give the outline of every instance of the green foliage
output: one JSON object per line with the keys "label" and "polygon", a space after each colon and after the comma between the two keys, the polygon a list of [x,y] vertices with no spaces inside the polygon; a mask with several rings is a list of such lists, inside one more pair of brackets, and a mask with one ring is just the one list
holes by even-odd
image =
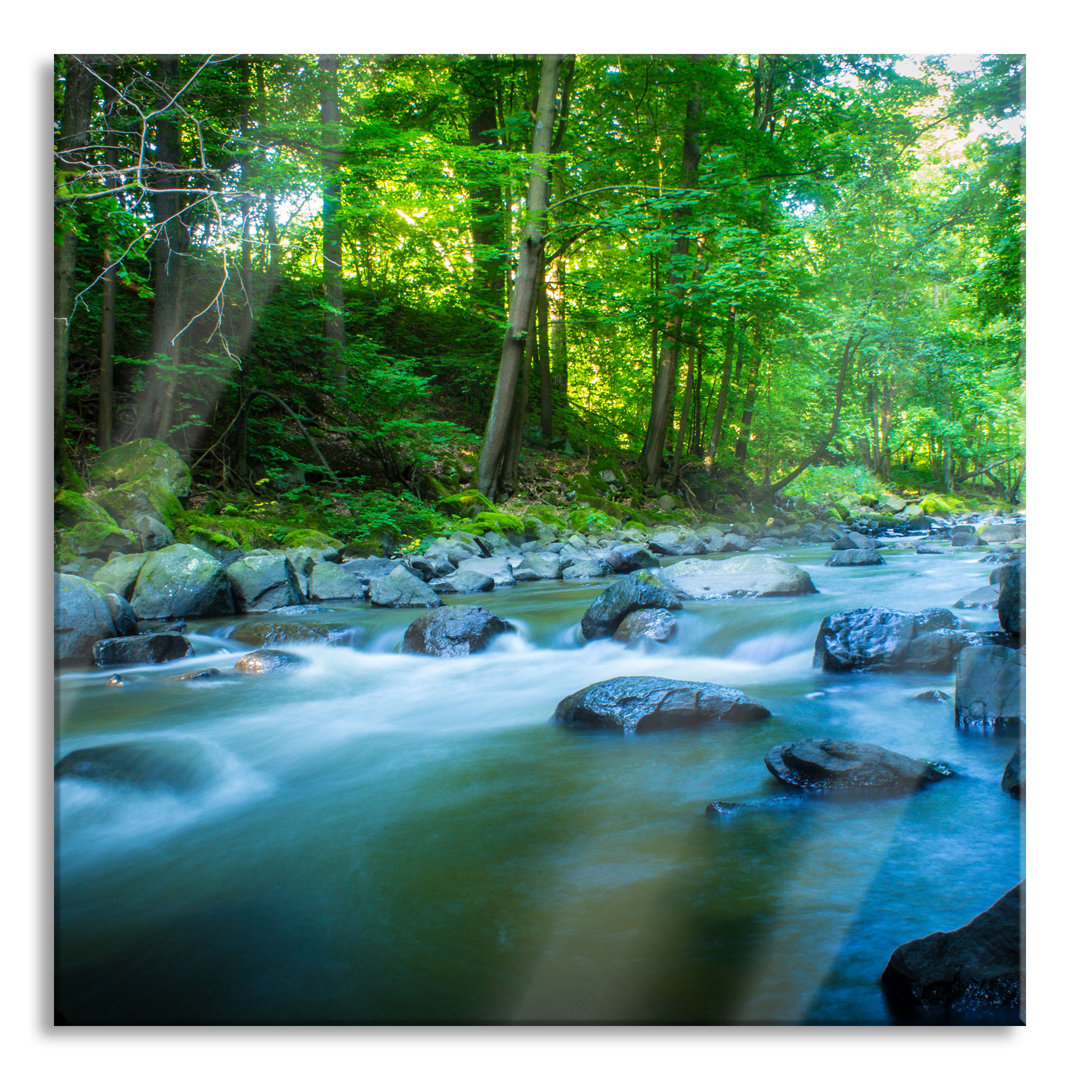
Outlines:
{"label": "green foliage", "polygon": [[465,517],[475,517],[486,511],[491,512],[496,510],[495,504],[478,490],[470,488],[442,499],[437,503],[438,507],[447,513]]}
{"label": "green foliage", "polygon": [[617,530],[621,524],[619,520],[610,516],[602,511],[594,509],[579,508],[570,511],[567,515],[566,521],[569,528],[577,532],[590,533],[601,533]]}
{"label": "green foliage", "polygon": [[852,498],[866,504],[873,504],[886,490],[880,479],[860,465],[838,466],[818,465],[807,468],[800,476],[784,489],[784,494],[793,497],[801,496],[811,503],[836,502]]}

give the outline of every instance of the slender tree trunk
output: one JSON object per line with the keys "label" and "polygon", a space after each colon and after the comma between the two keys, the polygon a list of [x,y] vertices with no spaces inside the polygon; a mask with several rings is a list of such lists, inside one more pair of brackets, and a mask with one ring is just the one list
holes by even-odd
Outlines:
{"label": "slender tree trunk", "polygon": [[322,266],[324,299],[327,307],[324,313],[324,333],[328,367],[338,385],[344,385],[347,378],[344,356],[346,341],[342,260],[341,185],[340,165],[341,159],[341,132],[338,84],[339,57],[335,54],[319,55],[320,82],[321,161],[323,194]]}
{"label": "slender tree trunk", "polygon": [[[162,111],[157,118],[155,129],[157,165],[152,182],[154,189],[154,213],[157,230],[153,260],[154,306],[150,351],[159,364],[159,373],[152,384],[150,400],[143,412],[143,422],[137,430],[163,440],[168,436],[172,421],[171,405],[175,392],[181,346],[177,339],[181,326],[179,319],[182,311],[182,270],[188,245],[188,232],[182,217],[184,202],[179,189],[183,184],[177,172],[181,163],[179,121],[172,111]],[[158,108],[164,110],[179,85],[179,56],[165,55],[158,58],[157,80],[161,87],[157,101]]]}
{"label": "slender tree trunk", "polygon": [[522,365],[539,271],[543,261],[544,234],[543,225],[547,206],[549,157],[552,143],[556,106],[556,94],[561,55],[544,55],[542,62],[537,114],[532,149],[532,163],[516,273],[512,295],[509,323],[503,342],[499,369],[475,477],[476,487],[489,498],[496,497],[502,459],[507,450],[507,440],[516,389]]}
{"label": "slender tree trunk", "polygon": [[686,430],[691,418],[691,409],[693,394],[695,354],[695,345],[691,344],[687,350],[687,376],[684,391],[673,466],[673,475],[677,477],[684,447],[686,443]]}
{"label": "slender tree trunk", "polygon": [[511,495],[515,493],[518,485],[520,456],[523,444],[529,401],[531,371],[532,363],[537,353],[537,337],[535,316],[529,329],[519,382],[513,417],[508,438],[507,450],[503,457],[500,482],[503,491]]}
{"label": "slender tree trunk", "polygon": [[553,438],[553,393],[549,331],[549,305],[548,286],[545,273],[542,268],[538,282],[537,323],[537,355],[540,397],[541,431],[545,446],[550,446]]}
{"label": "slender tree trunk", "polygon": [[731,379],[733,358],[735,351],[735,329],[736,309],[733,303],[729,308],[728,322],[725,334],[725,355],[720,387],[706,459],[707,470],[712,475],[720,443]]}
{"label": "slender tree trunk", "polygon": [[760,353],[756,352],[747,376],[747,387],[744,399],[742,415],[738,431],[738,435],[735,447],[735,458],[741,467],[745,468],[757,390],[757,379],[760,368],[761,358]]}
{"label": "slender tree trunk", "polygon": [[[502,186],[492,170],[486,174],[480,164],[475,175],[470,174],[465,186],[472,206],[470,227],[473,252],[471,290],[473,298],[491,311],[502,313],[504,309],[504,289],[505,267],[501,240],[503,197]],[[469,59],[463,83],[468,111],[468,133],[471,148],[482,153],[499,150],[497,98],[493,57],[476,55]]]}
{"label": "slender tree trunk", "polygon": [[[682,320],[682,305],[687,286],[685,272],[679,268],[689,251],[689,237],[681,234],[673,243],[671,251],[671,265],[668,276],[668,294],[672,302],[665,319],[664,332],[653,383],[650,416],[640,460],[640,468],[646,484],[655,486],[662,476],[663,454],[670,424],[671,405],[678,363],[679,342]],[[701,113],[700,89],[696,85],[687,102],[683,146],[682,189],[696,188],[700,151],[696,139]],[[681,208],[673,215],[676,228],[685,220],[688,210]],[[692,62],[700,64],[703,58],[695,55]]]}
{"label": "slender tree trunk", "polygon": [[[68,217],[62,226],[54,251],[54,445],[57,464],[63,451],[67,396],[67,384],[70,323],[74,313],[75,277],[77,238],[72,217]],[[86,65],[92,62],[92,57],[70,55],[65,58],[65,90],[60,127],[55,148],[56,185],[65,186],[83,171],[81,161],[86,159],[82,148],[89,144],[88,132],[94,96],[95,81]],[[65,212],[73,216],[75,212],[73,207]]]}
{"label": "slender tree trunk", "polygon": [[[106,225],[103,248],[102,311],[100,344],[97,437],[98,446],[103,450],[112,447],[112,434],[114,403],[115,310],[116,304],[117,274],[111,230]],[[106,182],[115,188],[121,182],[115,172],[118,168],[119,157],[115,133],[105,138],[104,163],[111,175]],[[112,108],[117,97],[110,80],[104,91],[104,110],[107,124],[111,119]],[[105,69],[109,76],[112,70]]]}

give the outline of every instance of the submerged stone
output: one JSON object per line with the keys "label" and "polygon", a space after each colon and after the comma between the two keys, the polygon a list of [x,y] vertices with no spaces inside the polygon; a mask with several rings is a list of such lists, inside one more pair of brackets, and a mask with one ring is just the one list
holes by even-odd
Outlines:
{"label": "submerged stone", "polygon": [[942,764],[909,757],[873,744],[833,738],[807,738],[798,741],[774,746],[765,757],[765,766],[780,781],[794,787],[823,791],[858,790],[909,791],[951,775],[950,770]]}

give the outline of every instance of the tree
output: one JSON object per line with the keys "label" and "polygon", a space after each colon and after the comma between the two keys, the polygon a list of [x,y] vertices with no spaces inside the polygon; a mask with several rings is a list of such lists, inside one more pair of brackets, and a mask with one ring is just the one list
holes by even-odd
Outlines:
{"label": "tree", "polygon": [[545,55],[542,60],[536,119],[531,156],[532,161],[507,330],[505,334],[491,407],[475,475],[475,486],[488,498],[496,498],[519,378],[535,300],[537,279],[543,259],[544,237],[543,222],[548,202],[548,179],[549,159],[555,123],[558,74],[563,55]]}

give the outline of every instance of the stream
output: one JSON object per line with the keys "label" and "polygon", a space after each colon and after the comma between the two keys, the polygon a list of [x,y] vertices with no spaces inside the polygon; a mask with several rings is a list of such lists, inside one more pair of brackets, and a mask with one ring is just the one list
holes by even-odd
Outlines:
{"label": "stream", "polygon": [[[56,678],[57,760],[73,750],[139,739],[155,750],[164,782],[140,786],[69,777],[56,783],[56,1006],[69,1024],[890,1024],[878,979],[894,948],[913,938],[959,927],[989,907],[1024,876],[1024,807],[998,786],[1018,735],[957,729],[952,720],[952,674],[825,674],[812,661],[821,618],[844,609],[878,605],[910,610],[951,605],[989,580],[984,548],[929,555],[885,548],[886,567],[826,568],[827,545],[781,552],[811,575],[817,595],[685,603],[674,642],[645,652],[602,640],[582,646],[574,633],[589,602],[613,581],[529,583],[445,601],[486,606],[516,627],[485,652],[463,658],[426,658],[397,652],[405,628],[420,612],[342,603],[292,618],[258,615],[187,621],[194,658],[124,671],[123,687],[98,670],[65,673]],[[566,731],[550,722],[558,700],[583,686],[618,675],[653,675],[733,686],[773,712],[765,722],[625,737]],[[959,775],[905,798],[787,799],[761,760],[771,746],[807,736],[851,738],[948,764]],[[261,677],[232,675],[235,657],[258,646],[230,637],[245,624],[270,620],[322,626],[334,643],[283,644],[306,663]],[[756,804],[727,822],[706,819],[705,806],[713,799]],[[966,630],[997,629],[996,610],[956,610]],[[174,681],[171,675],[219,667],[223,678]],[[945,692],[943,704],[914,700],[927,688]]]}

